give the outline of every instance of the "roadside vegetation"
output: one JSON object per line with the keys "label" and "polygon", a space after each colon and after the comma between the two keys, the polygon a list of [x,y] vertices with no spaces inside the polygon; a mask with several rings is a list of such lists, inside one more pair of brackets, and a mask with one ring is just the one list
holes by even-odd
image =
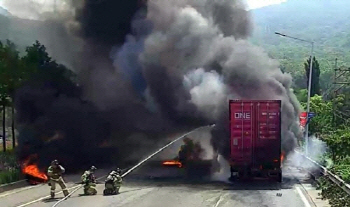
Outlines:
{"label": "roadside vegetation", "polygon": [[73,73],[62,65],[57,64],[49,55],[46,51],[46,47],[37,41],[33,45],[26,48],[25,52],[21,55],[16,46],[12,41],[7,41],[4,43],[0,41],[0,111],[2,123],[0,129],[1,142],[0,157],[0,184],[2,184],[16,181],[22,178],[21,167],[16,153],[16,149],[18,142],[17,137],[18,135],[15,120],[16,115],[15,104],[15,99],[17,90],[24,86],[32,86],[34,87],[43,82],[53,84],[59,85],[63,87],[75,84],[73,80],[75,76]]}
{"label": "roadside vegetation", "polygon": [[[315,117],[311,119],[309,123],[310,135],[314,135],[318,139],[324,142],[327,147],[327,151],[323,154],[321,162],[332,172],[337,175],[346,182],[350,184],[350,101],[348,89],[344,88],[338,92],[338,96],[324,97],[316,93],[311,99],[310,106],[310,111],[316,113]],[[335,184],[333,184],[326,176],[319,179],[319,187],[322,191],[322,196],[330,201],[331,206],[337,207],[350,206],[350,196]],[[307,90],[303,88],[297,95],[304,110],[306,110]]]}
{"label": "roadside vegetation", "polygon": [[[309,123],[310,135],[324,142],[328,149],[319,161],[326,167],[345,181],[350,183],[350,89],[349,84],[333,84],[337,75],[337,82],[350,83],[349,72],[338,72],[336,76],[334,68],[348,70],[350,66],[349,33],[350,23],[345,21],[350,15],[346,8],[350,7],[350,1],[326,1],[322,2],[314,0],[304,1],[288,0],[287,2],[258,9],[251,11],[254,18],[254,29],[251,41],[255,44],[264,48],[271,57],[279,60],[281,70],[292,75],[294,92],[300,102],[304,111],[306,111],[309,60],[306,61],[311,49],[310,45],[275,35],[274,32],[280,32],[292,36],[315,41],[314,53],[317,61],[313,70],[310,111],[317,114]],[[350,196],[323,176],[319,181],[323,197],[328,199],[331,205],[337,207],[350,206]]]}
{"label": "roadside vegetation", "polygon": [[14,182],[19,180],[24,177],[21,174],[20,166],[16,158],[14,150],[9,150],[5,152],[1,151],[0,154],[0,185],[12,182]]}

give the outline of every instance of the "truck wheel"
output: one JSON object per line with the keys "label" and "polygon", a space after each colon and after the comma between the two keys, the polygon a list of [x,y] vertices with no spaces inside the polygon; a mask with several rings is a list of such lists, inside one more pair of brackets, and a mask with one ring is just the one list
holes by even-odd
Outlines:
{"label": "truck wheel", "polygon": [[279,172],[277,177],[277,181],[280,183],[282,183],[282,172]]}

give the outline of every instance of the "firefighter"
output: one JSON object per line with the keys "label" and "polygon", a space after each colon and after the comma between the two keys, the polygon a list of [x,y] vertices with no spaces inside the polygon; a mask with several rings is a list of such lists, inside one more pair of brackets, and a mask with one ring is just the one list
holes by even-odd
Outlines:
{"label": "firefighter", "polygon": [[105,186],[104,195],[109,195],[114,194],[112,195],[118,194],[122,183],[121,170],[122,169],[118,168],[117,169],[111,172],[107,178],[105,182]]}
{"label": "firefighter", "polygon": [[51,163],[51,166],[49,166],[47,174],[48,174],[49,180],[49,184],[51,187],[51,198],[53,198],[55,197],[55,193],[56,183],[58,183],[62,189],[64,196],[68,196],[69,193],[66,187],[66,185],[62,177],[62,175],[65,171],[65,169],[60,165],[59,164],[57,160],[53,160]]}
{"label": "firefighter", "polygon": [[190,138],[186,137],[183,141],[184,143],[181,147],[178,155],[179,159],[180,162],[184,165],[186,165],[186,161],[191,159],[193,155],[194,149],[194,143]]}
{"label": "firefighter", "polygon": [[95,166],[91,166],[91,168],[89,170],[85,171],[81,178],[84,185],[84,194],[87,195],[95,195],[97,194],[96,185],[96,179],[94,173],[97,168]]}

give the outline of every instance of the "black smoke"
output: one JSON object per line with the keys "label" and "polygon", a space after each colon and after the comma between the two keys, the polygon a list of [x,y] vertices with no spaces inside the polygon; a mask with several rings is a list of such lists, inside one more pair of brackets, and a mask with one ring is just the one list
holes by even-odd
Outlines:
{"label": "black smoke", "polygon": [[291,150],[295,146],[296,121],[298,106],[294,96],[290,91],[291,77],[281,72],[276,61],[270,59],[267,54],[247,41],[251,30],[249,13],[239,0],[169,0],[165,1],[155,0],[142,1],[130,0],[75,0],[70,2],[70,9],[75,10],[74,15],[63,15],[57,19],[45,19],[46,24],[52,21],[58,23],[56,27],[64,36],[58,37],[53,33],[46,33],[45,40],[56,40],[49,49],[59,61],[67,63],[77,74],[77,81],[80,92],[69,96],[68,89],[58,90],[61,86],[46,87],[46,85],[26,86],[20,89],[17,94],[18,121],[21,126],[20,147],[22,154],[39,154],[41,165],[47,165],[50,159],[59,158],[71,168],[85,166],[92,164],[117,162],[117,164],[138,159],[157,147],[166,134],[172,133],[210,123],[216,122],[218,127],[213,131],[212,143],[214,150],[228,158],[229,154],[228,113],[228,99],[282,99],[283,117],[283,138],[284,148]]}
{"label": "black smoke", "polygon": [[99,44],[105,44],[111,46],[119,43],[123,43],[127,34],[131,32],[131,21],[137,11],[141,8],[147,6],[139,0],[120,0],[116,1],[112,0],[86,0],[84,6],[76,9],[77,14],[75,19],[81,24],[81,29],[80,33],[84,39],[88,39],[94,41]]}

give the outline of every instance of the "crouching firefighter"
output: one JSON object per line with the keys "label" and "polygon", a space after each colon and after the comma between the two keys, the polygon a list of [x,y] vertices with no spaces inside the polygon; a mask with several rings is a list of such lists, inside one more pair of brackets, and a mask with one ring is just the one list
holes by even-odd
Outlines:
{"label": "crouching firefighter", "polygon": [[51,166],[49,166],[48,170],[49,184],[51,187],[51,198],[53,198],[55,197],[55,193],[56,183],[58,183],[62,189],[64,196],[68,196],[69,193],[66,187],[66,185],[62,177],[62,175],[65,171],[65,169],[60,165],[59,164],[57,160],[55,160],[51,162]]}
{"label": "crouching firefighter", "polygon": [[96,179],[94,173],[97,168],[94,166],[92,166],[89,170],[85,171],[81,178],[82,178],[82,182],[84,185],[84,194],[87,195],[95,195],[97,194],[96,185]]}
{"label": "crouching firefighter", "polygon": [[105,182],[105,188],[103,194],[106,195],[114,195],[118,194],[122,183],[121,170],[122,169],[118,168],[117,169],[111,172],[108,176]]}

